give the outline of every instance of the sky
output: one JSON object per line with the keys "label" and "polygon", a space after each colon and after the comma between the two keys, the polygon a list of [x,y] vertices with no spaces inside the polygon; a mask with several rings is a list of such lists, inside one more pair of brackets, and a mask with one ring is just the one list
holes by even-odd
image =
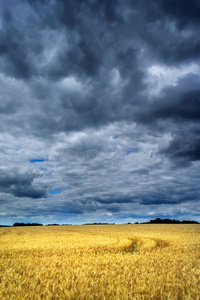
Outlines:
{"label": "sky", "polygon": [[97,222],[120,223],[149,221],[158,217],[175,219],[200,221],[200,79],[200,39],[199,35],[200,17],[200,2],[196,0],[155,0],[151,1],[139,0],[66,0],[0,0],[0,224],[12,224],[16,222],[29,222],[69,224],[79,224]]}

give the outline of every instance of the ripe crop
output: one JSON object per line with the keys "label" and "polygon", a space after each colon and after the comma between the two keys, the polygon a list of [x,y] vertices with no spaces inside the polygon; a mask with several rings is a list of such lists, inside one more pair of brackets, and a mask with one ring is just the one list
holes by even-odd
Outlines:
{"label": "ripe crop", "polygon": [[83,299],[87,300],[94,299],[155,299],[173,299],[187,299],[196,300],[200,299],[200,225],[146,225],[107,225],[36,227],[22,227],[0,228],[0,299],[37,299],[65,299],[74,300]]}

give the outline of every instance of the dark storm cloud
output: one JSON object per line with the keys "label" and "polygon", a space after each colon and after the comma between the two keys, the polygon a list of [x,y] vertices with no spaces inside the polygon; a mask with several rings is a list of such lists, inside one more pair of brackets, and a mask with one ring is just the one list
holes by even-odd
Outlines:
{"label": "dark storm cloud", "polygon": [[[181,55],[181,60],[199,56],[198,35],[193,31],[192,35],[183,36],[181,31],[171,32],[170,27],[166,29],[166,18],[158,26],[156,22],[161,13],[168,16],[160,3],[144,5],[139,2],[136,6],[136,13],[146,21],[143,23],[137,19],[127,19],[122,15],[123,22],[116,16],[120,15],[120,8],[124,8],[120,1],[109,2],[105,1],[88,1],[84,3],[80,1],[55,2],[37,1],[20,2],[16,5],[14,1],[9,1],[8,5],[4,5],[2,22],[1,41],[2,54],[3,58],[2,69],[10,75],[21,78],[40,77],[57,79],[72,75],[82,78],[92,78],[92,85],[93,89],[85,101],[80,97],[63,93],[58,95],[62,104],[57,110],[69,117],[63,118],[60,124],[56,124],[55,118],[51,118],[51,122],[42,125],[41,118],[36,126],[54,128],[58,130],[77,129],[83,126],[100,124],[121,119],[133,119],[134,105],[143,102],[138,96],[139,91],[144,87],[142,82],[145,73],[141,70],[139,57],[142,46],[149,47],[147,54],[160,56],[166,62],[173,54],[172,61],[178,61]],[[123,95],[112,101],[111,96],[105,92],[108,87],[108,80],[106,76],[112,68],[118,68],[122,77],[126,82],[123,87]],[[41,62],[50,40],[45,34],[45,30],[53,35],[52,31],[63,33],[63,39],[52,59],[45,64]],[[19,21],[16,13],[14,13],[14,8],[19,12],[20,7],[28,20],[24,23]],[[43,87],[38,87],[35,91],[36,95],[42,94]],[[154,11],[156,17],[151,20],[147,18]],[[74,120],[73,124],[65,119],[70,119],[72,113]],[[126,6],[133,15],[135,11],[130,6]],[[138,36],[138,30],[141,26],[142,35]],[[132,39],[130,39],[130,28],[132,28]],[[103,71],[104,79],[99,74]],[[102,18],[107,21],[102,23]],[[148,30],[151,25],[153,30]],[[147,13],[149,7],[151,12]],[[50,89],[48,84],[46,90]],[[120,110],[123,104],[123,111]],[[57,27],[52,26],[56,23]],[[109,102],[105,99],[109,98]]]}
{"label": "dark storm cloud", "polygon": [[[28,79],[34,76],[41,76],[56,78],[61,78],[71,74],[75,74],[79,76],[93,76],[97,74],[101,65],[103,56],[102,57],[103,44],[100,37],[108,27],[102,27],[96,19],[100,21],[102,17],[109,21],[114,20],[114,2],[109,4],[105,1],[97,1],[94,5],[89,2],[84,3],[80,1],[50,1],[21,1],[17,3],[11,0],[7,4],[3,4],[2,15],[2,25],[0,50],[3,57],[2,67],[7,75]],[[62,42],[62,49],[60,49],[53,60],[47,65],[41,66],[39,60],[39,56],[43,56],[43,52],[49,42],[47,37],[42,34],[48,30],[53,30],[64,31],[65,41]],[[103,11],[97,16],[93,13]],[[25,22],[19,19],[25,17]],[[96,39],[96,43],[92,42]]]}
{"label": "dark storm cloud", "polygon": [[37,176],[37,175],[29,173],[20,174],[15,171],[7,170],[3,170],[5,171],[0,171],[0,183],[1,191],[8,193],[20,198],[25,197],[31,198],[35,199],[45,197],[46,194],[45,189],[40,188],[33,185],[33,181]]}
{"label": "dark storm cloud", "polygon": [[162,20],[164,18],[175,21],[181,27],[199,24],[200,5],[198,0],[194,0],[190,1],[184,0],[180,2],[179,0],[161,0],[163,1],[156,0],[147,3],[143,1],[138,0],[134,1],[129,1],[131,7],[132,7],[145,18],[146,21],[151,22],[158,20]]}
{"label": "dark storm cloud", "polygon": [[[199,41],[198,32],[194,30],[194,31],[187,33],[189,34],[183,32],[175,27],[170,27],[167,22],[164,27],[163,25],[160,29],[160,25],[154,24],[156,25],[150,24],[150,32],[145,32],[144,38],[149,41],[149,45],[150,54],[152,50],[154,55],[156,55],[160,62],[164,62],[169,65],[178,64],[185,62],[189,62],[200,59],[199,58],[200,43]],[[156,40],[155,38],[156,35]]]}
{"label": "dark storm cloud", "polygon": [[[45,208],[44,211],[43,209],[42,213],[47,214],[78,214],[76,215],[82,214],[85,210],[85,208],[78,203],[74,203],[69,201],[66,203],[60,203],[59,206],[55,207],[53,204],[49,203],[47,213]],[[92,211],[91,209],[90,211]]]}
{"label": "dark storm cloud", "polygon": [[16,18],[21,16],[14,15],[19,11],[15,5],[14,1],[9,1],[2,4],[1,17],[0,43],[0,47],[1,61],[0,59],[1,70],[7,74],[12,77],[21,78],[30,78],[34,73],[34,65],[32,65],[32,59],[29,46],[34,47],[34,43],[32,41],[30,44],[28,37],[28,31],[24,34],[23,32],[25,29],[21,23],[20,25]]}
{"label": "dark storm cloud", "polygon": [[199,121],[200,105],[200,96],[199,79],[199,75],[192,75],[190,74],[178,80],[177,84],[174,86],[166,87],[163,91],[162,95],[156,96],[153,102],[148,102],[146,99],[145,107],[142,109],[137,111],[136,118],[138,122],[145,123],[150,123],[156,121],[168,120],[172,120],[176,123],[188,121],[196,122]]}
{"label": "dark storm cloud", "polygon": [[175,87],[171,87],[164,90],[164,95],[160,97],[150,106],[146,105],[146,113],[145,110],[138,112],[137,118],[139,122],[148,123],[156,127],[159,121],[164,122],[165,129],[172,133],[172,139],[169,144],[165,149],[160,150],[160,153],[164,154],[176,163],[183,166],[193,161],[200,160],[199,136],[200,132],[199,130],[200,120],[200,99],[199,76],[193,76],[189,75],[179,81]]}
{"label": "dark storm cloud", "polygon": [[[26,1],[15,2],[11,0],[3,4],[2,17],[1,43],[0,50],[3,58],[2,67],[7,74],[20,78],[29,78],[33,76],[53,76],[53,78],[63,77],[73,73],[79,76],[97,76],[109,57],[112,63],[114,57],[120,58],[123,64],[127,64],[129,71],[134,72],[132,63],[136,71],[138,62],[132,58],[130,45],[140,47],[147,42],[150,53],[161,55],[162,59],[176,61],[194,57],[199,58],[199,44],[198,31],[193,29],[192,33],[185,36],[181,29],[167,26],[170,22],[178,22],[189,26],[199,21],[199,5],[197,1],[190,2],[186,1],[157,1],[145,3],[141,1],[124,5],[121,1]],[[43,56],[44,50],[50,42],[47,37],[43,35],[45,30],[61,32],[63,29],[65,38],[62,42],[62,46],[52,60],[47,64],[42,66],[39,62],[39,56]],[[134,18],[127,19],[122,13],[125,7]],[[131,27],[133,40],[127,40],[130,36]],[[119,45],[118,50],[113,45]],[[26,21],[19,21],[22,17]],[[139,43],[138,39],[145,39]]]}
{"label": "dark storm cloud", "polygon": [[177,95],[177,100],[175,95],[169,93],[167,96],[168,98],[172,97],[173,101],[168,100],[168,103],[164,104],[162,107],[155,109],[154,117],[166,119],[169,118],[177,120],[177,122],[182,120],[183,121],[188,120],[195,121],[199,120],[200,106],[200,88],[199,90],[189,91],[182,95]]}
{"label": "dark storm cloud", "polygon": [[191,24],[196,25],[200,23],[199,14],[200,16],[200,4],[198,0],[194,0],[190,1],[184,0],[180,2],[179,0],[165,0],[163,1],[157,1],[157,2],[166,14],[170,16],[174,19],[177,20],[179,26],[183,27]]}
{"label": "dark storm cloud", "polygon": [[175,63],[181,63],[187,60],[191,61],[199,58],[199,51],[200,47],[199,38],[197,27],[199,23],[200,8],[198,0],[190,1],[185,0],[181,1],[155,0],[157,1],[150,1],[147,3],[144,1],[136,1],[130,2],[130,6],[132,7],[134,12],[133,16],[136,21],[135,27],[137,28],[137,21],[139,24],[139,20],[142,20],[139,26],[140,33],[149,48],[149,54],[154,60],[157,55],[157,59],[171,65]]}
{"label": "dark storm cloud", "polygon": [[195,132],[195,128],[193,131],[189,130],[180,131],[179,134],[175,135],[167,148],[161,150],[160,153],[163,154],[172,160],[172,162],[178,165],[183,167],[189,164],[193,161],[199,161],[200,159],[200,142],[199,138],[200,134],[200,130],[199,130]]}

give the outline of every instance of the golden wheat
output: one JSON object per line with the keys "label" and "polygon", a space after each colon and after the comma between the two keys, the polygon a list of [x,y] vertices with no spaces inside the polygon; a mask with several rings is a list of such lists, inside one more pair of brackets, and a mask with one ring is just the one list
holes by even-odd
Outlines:
{"label": "golden wheat", "polygon": [[200,299],[200,225],[152,225],[145,225],[60,226],[52,227],[24,227],[0,228],[0,299],[70,299],[126,299],[187,299],[196,300]]}

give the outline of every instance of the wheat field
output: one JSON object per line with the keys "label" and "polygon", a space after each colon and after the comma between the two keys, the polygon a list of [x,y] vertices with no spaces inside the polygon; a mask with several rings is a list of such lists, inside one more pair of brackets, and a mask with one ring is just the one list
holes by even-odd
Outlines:
{"label": "wheat field", "polygon": [[36,227],[20,227],[0,228],[0,299],[80,299],[172,299],[187,299],[196,300],[200,299],[200,225],[142,225],[107,225]]}

